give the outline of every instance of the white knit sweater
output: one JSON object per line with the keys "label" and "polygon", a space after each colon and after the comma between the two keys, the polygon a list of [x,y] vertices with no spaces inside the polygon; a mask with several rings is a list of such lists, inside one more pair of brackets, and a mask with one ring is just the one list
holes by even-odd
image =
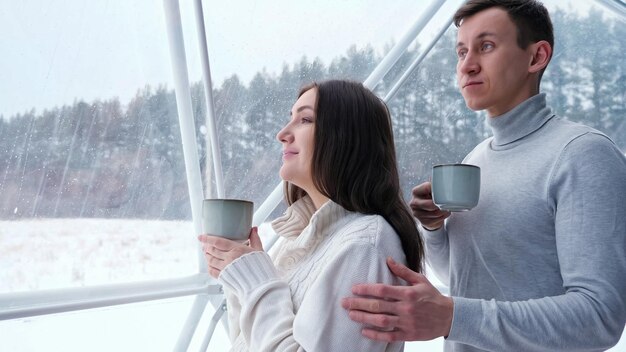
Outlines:
{"label": "white knit sweater", "polygon": [[219,280],[224,286],[228,302],[230,333],[234,351],[403,351],[403,342],[387,343],[370,340],[360,335],[363,326],[350,320],[346,311],[340,305],[341,298],[351,296],[351,286],[358,283],[373,283],[400,284],[386,266],[386,257],[390,256],[399,262],[405,263],[405,256],[398,236],[390,225],[380,216],[350,212],[329,200],[316,213],[311,198],[305,197],[293,204],[282,217],[272,223],[273,228],[283,238],[271,257],[264,252],[253,252],[236,259],[222,271]]}

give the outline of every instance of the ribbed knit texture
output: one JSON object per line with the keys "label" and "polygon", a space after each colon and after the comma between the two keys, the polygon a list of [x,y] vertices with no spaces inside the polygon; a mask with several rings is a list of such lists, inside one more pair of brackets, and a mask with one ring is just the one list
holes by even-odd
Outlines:
{"label": "ribbed knit texture", "polygon": [[310,198],[305,196],[288,208],[285,215],[272,222],[274,230],[282,237],[271,256],[263,252],[248,253],[234,261],[223,270],[218,280],[224,285],[228,301],[230,332],[234,351],[402,351],[404,343],[399,342],[390,344],[369,340],[361,335],[362,326],[350,320],[346,311],[340,305],[341,298],[351,296],[351,286],[358,283],[377,282],[399,285],[399,281],[390,272],[386,265],[386,257],[390,256],[404,264],[405,258],[398,236],[389,224],[380,216],[361,214],[347,211],[330,200],[316,211]]}
{"label": "ribbed knit texture", "polygon": [[541,94],[533,97],[502,116],[488,119],[495,135],[476,147],[463,162],[481,166],[481,192],[478,206],[469,212],[455,213],[446,221],[445,228],[437,231],[424,231],[428,260],[439,278],[449,283],[454,302],[454,316],[451,332],[445,343],[445,351],[582,351],[605,350],[618,341],[626,321],[626,158],[610,139],[596,130],[555,117],[546,104],[545,95]]}

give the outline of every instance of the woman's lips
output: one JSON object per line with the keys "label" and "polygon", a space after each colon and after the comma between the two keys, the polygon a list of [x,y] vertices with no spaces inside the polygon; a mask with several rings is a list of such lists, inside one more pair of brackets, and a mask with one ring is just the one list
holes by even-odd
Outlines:
{"label": "woman's lips", "polygon": [[283,151],[283,159],[288,159],[293,157],[299,153],[295,151]]}

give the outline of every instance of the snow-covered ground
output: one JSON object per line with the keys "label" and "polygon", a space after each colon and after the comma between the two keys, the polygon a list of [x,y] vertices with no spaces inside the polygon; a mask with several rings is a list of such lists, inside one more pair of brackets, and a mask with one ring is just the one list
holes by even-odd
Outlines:
{"label": "snow-covered ground", "polygon": [[84,286],[144,280],[161,279],[192,274],[197,272],[198,262],[195,250],[197,241],[193,234],[191,222],[105,219],[42,219],[26,221],[0,221],[0,277],[0,292],[11,292],[29,290]]}
{"label": "snow-covered ground", "polygon": [[[197,243],[191,222],[105,219],[43,219],[24,221],[0,221],[0,293],[69,287],[76,287],[136,281],[163,279],[190,275],[198,271]],[[193,302],[193,296],[172,299],[5,321],[0,321],[0,351],[22,352],[39,351],[171,351],[177,340]],[[208,307],[194,336],[189,351],[199,350],[213,312],[212,307]],[[224,328],[219,325],[209,346],[208,351],[227,351],[230,345]],[[442,338],[427,342],[413,342],[406,345],[406,351],[442,351]],[[611,351],[626,351],[626,338],[622,339]],[[435,278],[431,278],[436,285],[441,285]]]}
{"label": "snow-covered ground", "polygon": [[[26,221],[0,221],[0,293],[95,285],[171,278],[190,275],[198,271],[197,243],[191,222],[105,219],[43,219]],[[172,299],[20,319],[0,322],[0,351],[144,351],[171,351],[174,346],[190,310],[193,296]],[[230,344],[221,324],[216,331],[209,351],[226,351]],[[189,350],[198,350],[213,312],[209,306]]]}

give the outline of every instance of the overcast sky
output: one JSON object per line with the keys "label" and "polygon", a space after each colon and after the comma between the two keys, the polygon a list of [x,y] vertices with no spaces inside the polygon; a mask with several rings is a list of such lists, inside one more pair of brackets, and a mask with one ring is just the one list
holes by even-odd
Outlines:
{"label": "overcast sky", "polygon": [[[117,96],[125,103],[143,86],[164,84],[173,87],[162,0],[107,1],[63,0],[49,1],[23,0],[4,2],[0,9],[0,44],[3,49],[0,58],[0,114],[6,117],[34,108],[38,111],[72,102],[77,99],[106,99]],[[350,45],[356,44],[359,49],[369,43],[379,51],[391,40],[397,41],[419,17],[430,1],[416,0],[376,1],[372,0],[323,0],[311,1],[275,0],[270,1],[233,0],[229,1],[204,1],[208,41],[214,86],[219,86],[224,79],[236,73],[246,84],[255,73],[264,68],[271,73],[280,73],[283,63],[294,64],[305,54],[311,59],[318,56],[327,64],[334,58],[344,54]],[[200,80],[192,0],[180,0],[191,82]],[[461,1],[452,0],[442,12],[450,13]],[[588,8],[587,2],[573,1],[580,12]],[[555,3],[567,7],[567,0],[545,2],[552,8]]]}

